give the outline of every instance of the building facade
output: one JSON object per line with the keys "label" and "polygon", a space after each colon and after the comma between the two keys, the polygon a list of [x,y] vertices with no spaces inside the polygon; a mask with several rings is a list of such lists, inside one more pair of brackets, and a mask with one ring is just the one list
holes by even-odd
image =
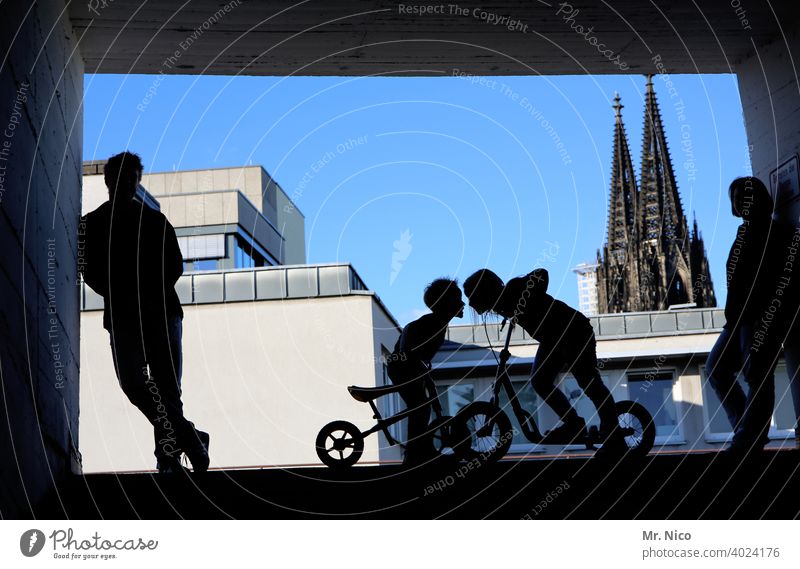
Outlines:
{"label": "building facade", "polygon": [[610,313],[663,310],[675,305],[693,304],[700,308],[717,306],[703,240],[695,222],[690,235],[680,198],[651,76],[647,76],[640,177],[637,185],[621,112],[620,96],[615,97],[615,122],[607,237],[603,250],[597,252],[597,281],[598,309],[600,313]]}
{"label": "building facade", "polygon": [[582,263],[571,269],[576,274],[578,289],[579,310],[587,316],[593,316],[598,314],[597,274],[598,264]]}

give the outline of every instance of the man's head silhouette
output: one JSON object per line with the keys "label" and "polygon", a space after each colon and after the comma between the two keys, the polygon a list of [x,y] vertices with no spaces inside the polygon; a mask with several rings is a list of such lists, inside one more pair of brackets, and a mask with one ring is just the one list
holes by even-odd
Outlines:
{"label": "man's head silhouette", "polygon": [[747,220],[758,219],[770,219],[774,206],[772,198],[763,182],[754,176],[738,177],[730,183],[729,194],[733,215]]}
{"label": "man's head silhouette", "polygon": [[113,202],[117,200],[124,202],[132,200],[135,195],[142,176],[143,166],[140,158],[137,154],[126,151],[113,156],[106,163],[104,171],[104,180],[109,192],[109,199]]}

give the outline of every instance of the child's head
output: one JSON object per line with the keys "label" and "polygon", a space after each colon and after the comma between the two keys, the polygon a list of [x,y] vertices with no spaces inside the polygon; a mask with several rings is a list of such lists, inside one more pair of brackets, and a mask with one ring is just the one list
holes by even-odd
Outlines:
{"label": "child's head", "polygon": [[468,298],[470,307],[474,309],[478,314],[483,314],[493,309],[502,292],[505,285],[503,281],[493,271],[486,269],[481,269],[469,276],[464,283],[464,292]]}
{"label": "child's head", "polygon": [[462,294],[457,282],[458,281],[442,278],[433,281],[425,288],[423,299],[425,304],[433,313],[442,315],[451,318],[458,316],[463,316],[463,309],[465,305],[462,299]]}

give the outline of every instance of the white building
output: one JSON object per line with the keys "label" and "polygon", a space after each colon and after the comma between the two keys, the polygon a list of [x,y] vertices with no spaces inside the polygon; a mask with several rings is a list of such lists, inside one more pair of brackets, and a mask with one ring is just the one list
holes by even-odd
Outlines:
{"label": "white building", "polygon": [[598,265],[595,263],[581,263],[571,270],[576,273],[578,289],[579,310],[587,316],[593,316],[598,314],[597,274]]}

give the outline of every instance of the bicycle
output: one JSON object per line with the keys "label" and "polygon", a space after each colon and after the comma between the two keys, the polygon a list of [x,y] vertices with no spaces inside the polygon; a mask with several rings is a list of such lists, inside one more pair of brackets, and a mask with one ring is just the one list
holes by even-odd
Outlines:
{"label": "bicycle", "polygon": [[[526,439],[535,444],[584,444],[588,450],[597,450],[595,445],[603,443],[599,430],[596,426],[589,427],[584,436],[568,442],[553,441],[541,433],[532,415],[522,407],[508,373],[509,346],[515,324],[512,319],[509,324],[504,346],[499,356],[497,372],[492,387],[492,398],[488,401],[476,401],[465,406],[456,414],[453,426],[455,431],[466,435],[470,440],[458,445],[458,455],[470,460],[477,458],[493,462],[505,456],[511,446],[514,433],[509,417],[499,406],[501,389],[505,390],[512,410]],[[616,403],[620,431],[628,447],[627,454],[635,456],[644,456],[652,449],[655,439],[655,426],[651,415],[642,405],[634,401],[625,400]],[[506,325],[504,320],[501,330]]]}
{"label": "bicycle", "polygon": [[[374,401],[381,397],[399,392],[403,386],[392,385],[372,388],[352,386],[348,387],[349,394],[357,401],[369,404],[373,412],[373,417],[378,424],[363,432],[355,425],[349,421],[339,420],[329,423],[322,428],[316,438],[316,452],[321,461],[329,467],[337,469],[346,468],[355,464],[362,456],[365,438],[375,432],[382,431],[390,446],[398,445],[405,446],[394,438],[389,431],[390,426],[409,416],[413,410],[409,409],[383,419]],[[460,455],[460,447],[468,438],[466,431],[458,431],[452,417],[443,415],[437,394],[425,401],[424,405],[431,405],[435,416],[428,426],[428,432],[432,432],[434,448],[441,455]]]}

